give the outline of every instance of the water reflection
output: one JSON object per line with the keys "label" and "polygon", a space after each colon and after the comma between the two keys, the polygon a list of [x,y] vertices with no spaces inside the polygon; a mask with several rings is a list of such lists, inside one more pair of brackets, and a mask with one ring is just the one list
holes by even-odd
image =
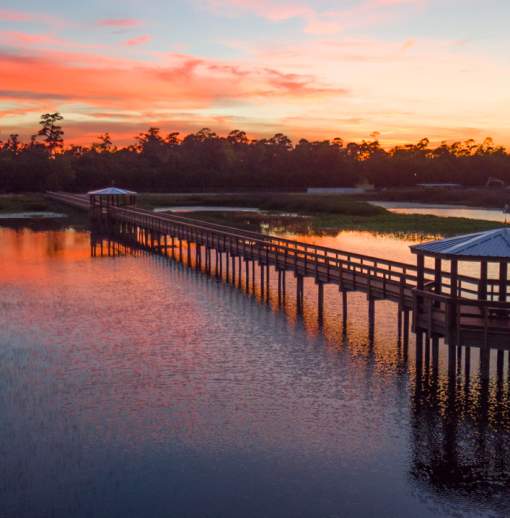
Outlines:
{"label": "water reflection", "polygon": [[346,329],[343,333],[341,297],[335,286],[325,286],[325,314],[319,323],[314,282],[307,279],[304,315],[296,315],[294,281],[289,274],[285,304],[279,304],[273,274],[269,300],[256,289],[186,267],[168,254],[155,256],[125,242],[77,231],[37,233],[0,229],[0,392],[1,516],[290,516],[459,516],[508,515],[508,406],[509,388],[507,371],[484,384],[477,379],[476,353],[472,353],[470,377],[462,360],[454,378],[448,377],[445,348],[440,346],[437,370],[430,361],[417,362],[413,336],[406,343],[398,331],[396,306],[387,302],[376,303],[373,341],[369,340],[367,300],[360,294],[350,294]]}
{"label": "water reflection", "polygon": [[456,382],[451,378],[425,374],[417,381],[411,407],[413,449],[410,476],[422,486],[442,498],[463,499],[471,505],[485,505],[505,516],[509,513],[508,499],[510,484],[510,423],[508,382],[501,379],[490,382],[477,378]]}

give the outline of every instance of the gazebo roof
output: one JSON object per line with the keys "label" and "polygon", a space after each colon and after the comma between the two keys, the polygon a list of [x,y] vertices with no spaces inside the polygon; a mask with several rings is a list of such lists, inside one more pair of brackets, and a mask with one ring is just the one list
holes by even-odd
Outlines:
{"label": "gazebo roof", "polygon": [[411,250],[416,253],[423,253],[427,255],[451,257],[468,260],[481,260],[485,259],[502,260],[510,260],[510,228],[502,228],[498,229],[453,237],[412,246]]}
{"label": "gazebo roof", "polygon": [[98,196],[105,195],[133,195],[137,194],[136,192],[118,188],[116,187],[109,187],[107,188],[101,189],[93,191],[88,192],[88,195],[100,195]]}

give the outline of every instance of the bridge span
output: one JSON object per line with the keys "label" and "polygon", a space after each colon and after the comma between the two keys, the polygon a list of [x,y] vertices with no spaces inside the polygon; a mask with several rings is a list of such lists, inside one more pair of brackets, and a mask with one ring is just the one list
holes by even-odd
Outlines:
{"label": "bridge span", "polygon": [[156,253],[164,254],[215,275],[222,276],[240,285],[242,278],[247,290],[254,289],[257,281],[262,297],[268,296],[272,271],[277,280],[279,301],[286,296],[286,276],[289,271],[296,279],[296,305],[298,312],[303,311],[304,277],[312,277],[316,282],[319,319],[324,311],[324,284],[338,285],[341,296],[345,324],[348,307],[348,293],[354,291],[367,294],[370,322],[373,330],[375,303],[379,300],[389,300],[399,305],[399,330],[406,340],[411,325],[416,335],[418,355],[426,347],[437,361],[439,339],[449,346],[449,356],[452,361],[461,347],[479,347],[482,372],[488,373],[491,348],[497,349],[498,370],[502,366],[504,350],[510,351],[510,302],[501,298],[501,280],[484,279],[485,301],[477,297],[481,290],[481,280],[470,276],[456,274],[454,280],[450,271],[443,271],[439,277],[441,284],[439,291],[437,270],[423,267],[420,273],[418,266],[310,244],[170,214],[156,213],[133,206],[108,205],[94,208],[86,195],[57,192],[47,192],[48,198],[85,210],[91,210],[92,217],[124,241]]}

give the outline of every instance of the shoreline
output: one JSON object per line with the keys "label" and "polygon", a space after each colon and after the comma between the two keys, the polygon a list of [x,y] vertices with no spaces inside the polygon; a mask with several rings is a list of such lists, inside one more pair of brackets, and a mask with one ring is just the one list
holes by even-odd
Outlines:
{"label": "shoreline", "polygon": [[[228,195],[213,193],[187,195],[183,194],[164,194],[140,193],[138,203],[141,207],[152,210],[164,207],[201,207],[201,212],[192,212],[195,219],[205,219],[228,225],[256,228],[266,227],[273,228],[284,226],[308,233],[333,233],[340,230],[365,230],[381,233],[395,233],[432,236],[448,236],[500,228],[504,223],[494,221],[455,217],[448,217],[418,214],[401,214],[392,212],[367,200],[361,200],[346,196],[298,194],[289,194],[285,193],[266,195],[260,193]],[[0,214],[20,212],[35,212],[46,211],[70,214],[73,210],[46,199],[43,194],[28,194],[0,195]],[[408,201],[403,203],[414,206],[416,202]],[[382,201],[391,205],[392,201]]]}

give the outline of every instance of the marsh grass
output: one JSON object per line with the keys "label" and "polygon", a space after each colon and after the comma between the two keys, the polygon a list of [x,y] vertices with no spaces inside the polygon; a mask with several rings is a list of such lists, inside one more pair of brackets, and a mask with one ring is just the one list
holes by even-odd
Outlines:
{"label": "marsh grass", "polygon": [[277,193],[262,194],[258,192],[251,194],[193,194],[189,195],[157,194],[142,194],[139,201],[140,205],[149,208],[165,206],[190,206],[195,205],[200,206],[253,207],[263,210],[310,213],[322,213],[367,216],[375,216],[385,214],[386,210],[380,207],[374,206],[364,201],[354,200],[344,196],[316,195]]}
{"label": "marsh grass", "polygon": [[22,212],[45,211],[50,210],[50,203],[44,198],[42,194],[13,194],[11,195],[0,195],[0,212],[6,213],[7,212]]}
{"label": "marsh grass", "polygon": [[[211,212],[195,213],[191,217],[229,225],[253,228],[258,225],[279,222],[286,226],[314,232],[333,231],[342,229],[365,230],[384,233],[424,234],[434,236],[446,236],[488,230],[501,227],[502,223],[462,218],[407,214],[396,214],[361,200],[355,200],[347,196],[288,194],[208,194],[184,195],[144,194],[140,196],[140,205],[150,208],[161,206],[223,206],[252,207],[274,212],[276,214],[232,213]],[[305,217],[298,220],[283,217],[276,212],[297,213]]]}

